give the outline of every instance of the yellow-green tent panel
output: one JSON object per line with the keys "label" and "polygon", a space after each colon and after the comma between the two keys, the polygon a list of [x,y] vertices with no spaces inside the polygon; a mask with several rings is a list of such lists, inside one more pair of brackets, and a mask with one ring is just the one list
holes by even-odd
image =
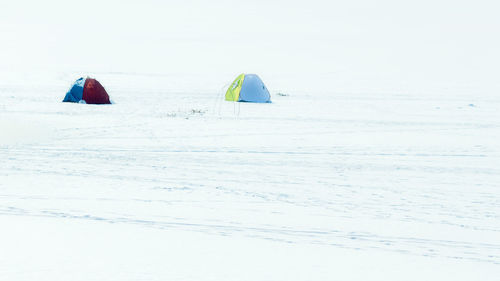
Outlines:
{"label": "yellow-green tent panel", "polygon": [[226,92],[225,99],[227,101],[238,101],[240,93],[245,76],[245,74],[240,74],[234,81],[231,85]]}

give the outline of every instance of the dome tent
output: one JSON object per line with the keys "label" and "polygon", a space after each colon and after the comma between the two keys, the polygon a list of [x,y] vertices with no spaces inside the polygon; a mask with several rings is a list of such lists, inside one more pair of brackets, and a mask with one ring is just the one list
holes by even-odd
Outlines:
{"label": "dome tent", "polygon": [[225,100],[230,101],[246,102],[265,103],[271,103],[270,94],[268,90],[258,75],[254,74],[240,74],[234,81],[228,89],[225,96]]}
{"label": "dome tent", "polygon": [[90,78],[84,78],[82,77],[75,81],[75,82],[67,93],[63,101],[64,102],[86,103],[89,104],[111,104],[109,96],[104,88],[96,79]]}

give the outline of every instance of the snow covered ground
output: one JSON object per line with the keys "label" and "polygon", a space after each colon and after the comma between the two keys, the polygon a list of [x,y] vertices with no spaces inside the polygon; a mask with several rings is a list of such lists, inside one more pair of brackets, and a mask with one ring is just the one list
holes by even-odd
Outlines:
{"label": "snow covered ground", "polygon": [[[485,35],[500,25],[488,16],[495,10],[456,5],[443,24],[439,11],[449,10],[444,0],[427,12],[426,6],[408,7],[386,1],[376,7],[312,1],[307,8],[289,2],[285,13],[280,4],[268,4],[262,15],[248,3],[239,17],[229,13],[223,0],[214,5],[196,1],[163,4],[145,0],[137,23],[130,19],[139,4],[123,4],[117,13],[112,0],[96,11],[87,5],[80,8],[94,16],[91,22],[70,21],[72,16],[63,12],[76,7],[56,0],[48,2],[63,8],[40,14],[36,5],[22,14],[22,4],[8,3],[1,13],[0,80],[0,280],[499,280],[500,273],[500,87],[497,70],[499,38]],[[222,88],[241,72],[257,72],[271,91],[272,104],[233,103],[224,101]],[[82,75],[91,75],[102,83],[116,104],[102,106],[60,103],[72,82]],[[75,43],[74,30],[81,35],[96,36],[106,44]],[[256,27],[249,21],[241,21],[246,31],[227,23],[241,19],[260,19]],[[413,12],[425,13],[427,21],[417,25]],[[238,31],[252,40],[234,40]],[[250,54],[235,65],[241,52]],[[469,12],[466,23],[458,19]],[[227,21],[212,20],[225,15]]]}
{"label": "snow covered ground", "polygon": [[[496,280],[500,271],[500,231],[499,216],[500,150],[498,146],[500,111],[500,99],[435,98],[427,96],[349,94],[335,93],[319,96],[312,93],[273,95],[273,104],[234,104],[217,100],[217,93],[179,93],[147,88],[138,83],[134,89],[120,88],[121,79],[140,81],[140,75],[100,74],[101,81],[111,92],[116,104],[105,106],[60,103],[70,75],[52,83],[59,87],[40,86],[35,96],[31,90],[2,88],[0,187],[1,254],[0,273],[5,280],[286,280],[354,280],[369,279],[442,280]],[[169,81],[169,77],[158,76],[143,80]]]}

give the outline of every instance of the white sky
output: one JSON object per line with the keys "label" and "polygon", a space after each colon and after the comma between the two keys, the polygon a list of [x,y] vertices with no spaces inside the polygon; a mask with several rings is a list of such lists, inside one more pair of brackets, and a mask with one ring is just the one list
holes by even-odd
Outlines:
{"label": "white sky", "polygon": [[[301,2],[283,1],[97,1],[49,1],[10,1],[3,3],[0,12],[0,60],[4,69],[85,69],[118,72],[157,73],[229,73],[252,72],[267,75],[290,74],[309,83],[321,83],[326,80],[363,81],[403,81],[411,87],[421,83],[436,83],[468,85],[478,89],[499,89],[500,41],[500,28],[499,5],[494,1],[306,1]],[[96,43],[84,42],[82,38],[96,38]]]}

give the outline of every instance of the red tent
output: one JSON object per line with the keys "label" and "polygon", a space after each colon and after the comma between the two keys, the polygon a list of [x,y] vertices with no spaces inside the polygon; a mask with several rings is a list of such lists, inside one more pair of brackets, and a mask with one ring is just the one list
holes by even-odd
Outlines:
{"label": "red tent", "polygon": [[88,104],[111,104],[108,94],[102,85],[96,80],[92,78],[79,78],[73,85],[64,98],[63,102],[74,102],[79,103],[83,101]]}

